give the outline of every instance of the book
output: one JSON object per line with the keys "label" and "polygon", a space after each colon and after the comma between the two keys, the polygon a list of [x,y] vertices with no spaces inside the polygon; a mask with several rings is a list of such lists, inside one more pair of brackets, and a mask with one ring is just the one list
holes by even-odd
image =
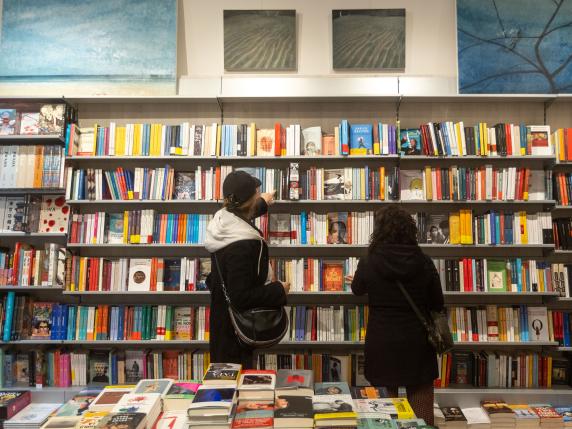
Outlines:
{"label": "book", "polygon": [[355,124],[350,126],[350,136],[349,145],[350,155],[369,155],[373,154],[373,128],[372,124]]}
{"label": "book", "polygon": [[38,126],[39,126],[39,134],[48,135],[63,136],[65,129],[65,104],[46,104],[40,107]]}
{"label": "book", "polygon": [[281,213],[275,215],[270,218],[268,229],[268,233],[269,239],[271,244],[290,244],[291,239],[290,222],[290,215],[286,213]]}
{"label": "book", "polygon": [[197,381],[174,381],[169,390],[163,399],[163,411],[185,411],[185,418],[186,416],[186,410],[192,402],[201,383]]}
{"label": "book", "polygon": [[280,395],[297,396],[310,396],[314,394],[313,387],[313,372],[309,370],[294,370],[280,369],[277,371],[276,388],[276,396]]}
{"label": "book", "polygon": [[243,370],[240,376],[238,385],[239,399],[241,401],[254,401],[259,402],[264,401],[268,401],[272,402],[274,398],[274,391],[276,383],[276,372],[271,370]]}
{"label": "book", "polygon": [[0,135],[11,135],[15,134],[16,118],[16,109],[1,109],[0,114]]}
{"label": "book", "polygon": [[335,395],[315,395],[312,399],[312,406],[314,413],[315,427],[339,426],[357,426],[357,414],[354,408],[354,404],[350,394],[337,394]]}
{"label": "book", "polygon": [[89,360],[89,364],[90,384],[95,385],[107,385],[110,383],[109,372],[109,353],[106,351],[100,351],[94,350],[90,352]]}
{"label": "book", "polygon": [[426,230],[427,230],[426,242],[430,244],[445,244],[449,243],[449,215],[433,214],[429,215],[429,219]]}
{"label": "book", "polygon": [[56,417],[50,417],[48,421],[40,427],[43,429],[73,429],[77,427],[81,421],[81,417],[77,416],[70,416],[60,417],[54,416]]}
{"label": "book", "polygon": [[20,135],[39,135],[39,112],[22,112],[20,118]]}
{"label": "book", "polygon": [[490,428],[491,423],[489,418],[486,412],[480,407],[463,407],[461,410],[466,420],[467,426],[471,428],[484,428],[482,429]]}
{"label": "book", "polygon": [[211,363],[207,369],[203,378],[203,386],[232,386],[236,387],[241,370],[241,365],[232,363]]}
{"label": "book", "polygon": [[34,302],[32,308],[32,324],[31,339],[50,339],[51,335],[52,321],[52,303],[44,302]]}
{"label": "book", "polygon": [[94,429],[99,423],[103,418],[110,414],[106,411],[86,411],[82,416],[79,424],[77,429]]}
{"label": "book", "polygon": [[186,409],[185,410],[169,411],[164,411],[160,417],[157,421],[156,425],[156,429],[188,429],[189,421],[187,416]]}
{"label": "book", "polygon": [[328,213],[327,218],[327,225],[328,231],[327,240],[327,244],[348,244],[348,220],[347,213],[343,213]]}
{"label": "book", "polygon": [[166,394],[169,390],[173,382],[171,379],[144,379],[140,380],[133,391],[134,394],[138,394],[157,393],[162,396]]}
{"label": "book", "polygon": [[337,395],[342,394],[346,395],[351,394],[349,386],[346,382],[320,382],[314,384],[314,395]]}
{"label": "book", "polygon": [[531,341],[549,341],[548,328],[549,330],[548,321],[548,315],[546,307],[538,307],[528,306],[528,328],[530,335]]}
{"label": "book", "polygon": [[388,392],[386,388],[382,387],[365,386],[363,387],[351,387],[351,392],[352,398],[357,399],[371,399],[388,398]]}
{"label": "book", "polygon": [[334,260],[324,260],[322,264],[322,282],[324,291],[344,291],[344,268],[345,264],[344,261]]}
{"label": "book", "polygon": [[275,129],[259,129],[256,133],[256,155],[260,157],[269,156],[275,156]]}
{"label": "book", "polygon": [[31,403],[31,392],[26,390],[22,390],[6,391],[0,390],[0,420],[7,420],[12,418],[16,414]]}
{"label": "book", "polygon": [[401,199],[405,201],[412,200],[425,200],[424,190],[424,186],[423,173],[421,170],[400,170],[401,174],[400,180],[401,182]]}
{"label": "book", "polygon": [[507,292],[507,266],[506,261],[500,260],[495,260],[491,259],[487,261],[487,291],[492,292]]}
{"label": "book", "polygon": [[115,429],[119,428],[126,429],[141,429],[146,427],[145,423],[147,419],[147,414],[140,412],[116,412],[108,415],[100,420],[96,427],[99,429]]}
{"label": "book", "polygon": [[231,413],[233,406],[236,401],[236,389],[229,387],[216,387],[202,384],[197,391],[192,403],[189,407],[187,411],[189,417],[195,419],[203,417],[216,420],[226,420]]}
{"label": "book", "polygon": [[368,414],[368,416],[390,419],[412,419],[416,417],[409,403],[406,398],[381,398],[377,399],[356,399],[355,402],[357,412],[361,414]]}
{"label": "book", "polygon": [[129,278],[127,288],[127,290],[134,292],[142,292],[150,290],[151,272],[152,258],[133,258],[130,260],[129,273]]}
{"label": "book", "polygon": [[123,234],[124,226],[124,215],[121,213],[109,213],[109,223],[106,229],[107,233],[107,243],[112,244],[123,244],[124,242]]}
{"label": "book", "polygon": [[42,197],[39,220],[39,225],[38,232],[43,233],[67,233],[69,220],[70,208],[66,203],[64,196],[48,195]]}
{"label": "book", "polygon": [[39,427],[45,423],[46,421],[62,404],[58,403],[32,403],[27,406],[9,420],[4,422],[4,428],[15,427],[25,425],[28,427]]}
{"label": "book", "polygon": [[301,395],[277,394],[276,396],[274,416],[274,428],[310,428],[314,427],[314,415],[311,396]]}
{"label": "book", "polygon": [[398,429],[397,420],[377,418],[358,418],[357,425],[357,429]]}
{"label": "book", "polygon": [[400,152],[401,156],[408,155],[421,155],[421,134],[419,129],[405,129],[400,131]]}
{"label": "book", "polygon": [[125,381],[128,383],[138,383],[143,377],[143,372],[144,352],[137,350],[127,350],[125,353]]}
{"label": "book", "polygon": [[174,198],[178,200],[196,200],[195,181],[195,172],[175,172],[175,191]]}
{"label": "book", "polygon": [[531,149],[529,154],[536,156],[549,156],[553,154],[552,145],[550,142],[551,135],[550,130],[550,126],[546,125],[538,126],[527,126],[527,143]]}
{"label": "book", "polygon": [[161,394],[157,393],[149,393],[139,394],[131,393],[123,396],[112,410],[112,414],[115,413],[142,413],[146,415],[144,420],[146,429],[151,429],[155,422],[161,411]]}
{"label": "book", "polygon": [[313,156],[322,155],[322,132],[321,127],[317,126],[313,127],[309,127],[302,130],[303,142],[303,154],[307,156]]}
{"label": "book", "polygon": [[491,423],[502,422],[506,421],[509,422],[514,421],[515,415],[512,409],[508,406],[506,402],[494,400],[481,401],[481,406],[485,411],[488,415]]}
{"label": "book", "polygon": [[70,400],[61,407],[60,407],[55,415],[57,417],[72,417],[83,416],[89,409],[91,404],[95,399],[97,395],[91,394],[77,394]]}
{"label": "book", "polygon": [[258,428],[273,428],[274,404],[275,403],[253,402],[243,403],[241,402],[236,409],[236,412],[233,421],[232,428],[235,429]]}
{"label": "book", "polygon": [[344,169],[338,168],[340,169],[324,169],[324,198],[327,200],[342,200],[348,198],[349,195],[348,188],[351,190],[350,178],[344,178]]}

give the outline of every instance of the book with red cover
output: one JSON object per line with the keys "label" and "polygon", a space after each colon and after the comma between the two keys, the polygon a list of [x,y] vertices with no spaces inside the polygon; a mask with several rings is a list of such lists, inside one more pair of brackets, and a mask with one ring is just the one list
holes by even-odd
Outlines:
{"label": "book with red cover", "polygon": [[13,391],[0,391],[0,420],[6,420],[11,418],[24,408],[31,403],[31,395],[30,391],[18,390]]}

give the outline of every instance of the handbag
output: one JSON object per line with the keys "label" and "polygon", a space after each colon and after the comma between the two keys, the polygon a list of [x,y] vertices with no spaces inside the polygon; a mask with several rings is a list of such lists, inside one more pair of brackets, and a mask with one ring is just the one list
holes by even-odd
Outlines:
{"label": "handbag", "polygon": [[237,310],[233,307],[227,292],[225,284],[216,255],[213,253],[222,288],[228,307],[229,316],[235,332],[241,344],[247,347],[254,348],[265,348],[274,346],[281,341],[288,331],[289,327],[288,317],[284,307],[261,307],[249,309],[241,312]]}
{"label": "handbag", "polygon": [[398,286],[413,310],[423,325],[427,332],[427,337],[429,342],[435,349],[438,354],[443,354],[448,352],[453,349],[454,343],[446,315],[442,312],[431,311],[429,318],[425,317],[414,302],[409,294],[405,289],[402,283],[397,280]]}

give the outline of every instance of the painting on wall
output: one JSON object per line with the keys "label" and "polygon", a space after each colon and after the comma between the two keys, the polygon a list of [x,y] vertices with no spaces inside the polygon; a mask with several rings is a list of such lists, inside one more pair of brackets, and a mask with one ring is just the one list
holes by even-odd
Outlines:
{"label": "painting on wall", "polygon": [[296,10],[224,10],[224,68],[228,71],[255,71],[259,72],[272,71],[296,71],[297,65]]}
{"label": "painting on wall", "polygon": [[332,10],[333,43],[333,70],[403,70],[405,66],[405,9],[354,9],[350,10]]}
{"label": "painting on wall", "polygon": [[98,94],[173,94],[176,88],[177,20],[177,0],[43,0],[40,7],[36,0],[0,0],[2,4],[2,26],[0,36],[0,83],[16,85],[21,84],[22,89],[38,84],[51,89],[53,94],[83,93]]}
{"label": "painting on wall", "polygon": [[572,0],[457,0],[458,59],[459,93],[572,93]]}

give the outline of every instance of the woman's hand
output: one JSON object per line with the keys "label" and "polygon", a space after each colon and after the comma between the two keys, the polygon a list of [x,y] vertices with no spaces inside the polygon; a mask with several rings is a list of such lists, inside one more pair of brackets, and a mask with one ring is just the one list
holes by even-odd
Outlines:
{"label": "woman's hand", "polygon": [[275,197],[276,191],[272,191],[267,193],[262,193],[261,196],[265,201],[268,206],[272,205],[275,201]]}
{"label": "woman's hand", "polygon": [[290,283],[286,282],[281,282],[282,285],[284,289],[285,294],[288,295],[290,290]]}
{"label": "woman's hand", "polygon": [[346,275],[344,279],[346,284],[350,284],[350,286],[353,281],[354,276],[352,275]]}

